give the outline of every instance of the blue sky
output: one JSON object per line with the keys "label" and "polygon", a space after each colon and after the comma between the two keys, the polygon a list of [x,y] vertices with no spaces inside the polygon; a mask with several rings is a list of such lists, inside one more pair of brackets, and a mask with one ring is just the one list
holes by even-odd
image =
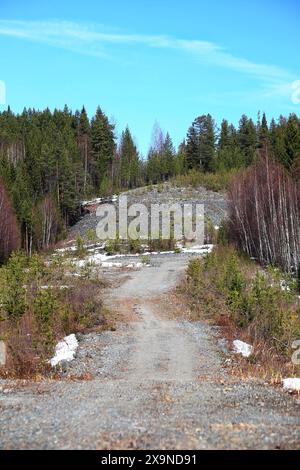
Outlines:
{"label": "blue sky", "polygon": [[6,83],[6,100],[17,113],[25,107],[46,108],[63,107],[66,102],[73,110],[85,105],[89,114],[93,114],[98,104],[116,122],[118,134],[128,124],[142,152],[147,153],[154,121],[158,122],[164,131],[169,131],[176,145],[183,139],[190,124],[196,116],[210,112],[219,124],[223,116],[236,124],[243,112],[256,119],[257,111],[266,112],[269,118],[292,112],[300,113],[300,104],[294,104],[291,98],[293,81],[300,80],[299,48],[300,0],[254,0],[247,2],[236,0],[203,1],[199,0],[116,0],[111,2],[99,0],[72,1],[0,0],[0,79]]}

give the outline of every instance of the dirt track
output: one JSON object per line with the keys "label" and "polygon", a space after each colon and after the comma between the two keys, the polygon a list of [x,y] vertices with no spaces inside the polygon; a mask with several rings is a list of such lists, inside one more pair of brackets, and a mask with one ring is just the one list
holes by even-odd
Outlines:
{"label": "dirt track", "polygon": [[300,448],[300,401],[290,398],[287,394],[255,381],[241,382],[228,375],[223,367],[214,329],[206,324],[170,319],[173,307],[166,302],[166,294],[176,283],[182,274],[188,260],[187,256],[174,255],[154,260],[154,266],[141,268],[125,276],[117,271],[109,276],[121,282],[120,287],[107,292],[107,303],[128,316],[129,323],[121,325],[116,332],[106,332],[99,335],[89,334],[81,339],[78,359],[70,366],[69,373],[90,372],[94,378],[88,381],[67,381],[33,384],[22,389],[0,394],[0,448],[84,449],[145,448],[191,449],[270,448]]}

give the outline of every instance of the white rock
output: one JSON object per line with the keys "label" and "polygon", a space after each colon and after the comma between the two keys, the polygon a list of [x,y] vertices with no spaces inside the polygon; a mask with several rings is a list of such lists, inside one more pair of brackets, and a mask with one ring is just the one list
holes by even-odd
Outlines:
{"label": "white rock", "polygon": [[296,391],[300,391],[300,378],[287,378],[283,380],[283,388],[287,390]]}
{"label": "white rock", "polygon": [[5,342],[1,340],[0,343],[0,366],[4,366],[6,365],[7,355],[7,350]]}
{"label": "white rock", "polygon": [[100,265],[104,268],[114,268],[112,267],[121,268],[123,266],[122,263],[105,262],[104,262]]}
{"label": "white rock", "polygon": [[253,346],[250,345],[244,342],[239,340],[235,340],[234,342],[233,340],[234,353],[236,354],[240,354],[244,357],[248,357],[252,354],[253,350]]}
{"label": "white rock", "polygon": [[183,248],[182,251],[184,253],[192,253],[205,255],[211,253],[214,247],[214,245],[210,244],[211,245],[192,246],[191,246],[187,248]]}
{"label": "white rock", "polygon": [[66,337],[65,337],[63,341],[59,342],[56,346],[55,351],[55,355],[50,361],[51,366],[54,367],[58,364],[63,361],[69,362],[73,360],[75,357],[76,351],[78,347],[78,342],[76,337],[75,334],[72,334]]}

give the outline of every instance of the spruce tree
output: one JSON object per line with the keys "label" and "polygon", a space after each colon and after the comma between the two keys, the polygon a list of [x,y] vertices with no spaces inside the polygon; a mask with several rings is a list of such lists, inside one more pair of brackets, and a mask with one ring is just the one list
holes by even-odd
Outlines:
{"label": "spruce tree", "polygon": [[120,149],[121,179],[121,183],[123,187],[128,188],[132,188],[136,186],[138,181],[139,175],[139,155],[137,149],[130,132],[129,128],[127,126],[121,137]]}
{"label": "spruce tree", "polygon": [[93,162],[93,178],[96,188],[100,188],[100,185],[103,179],[111,176],[112,165],[116,144],[115,145],[114,125],[110,123],[106,115],[102,111],[100,107],[98,107],[96,113],[91,122],[91,142]]}
{"label": "spruce tree", "polygon": [[299,155],[300,157],[300,126],[298,118],[295,114],[291,114],[287,122],[284,139],[285,145],[285,159],[284,163],[287,168],[291,168],[294,162]]}
{"label": "spruce tree", "polygon": [[262,121],[260,126],[259,129],[259,146],[260,148],[264,148],[269,142],[269,132],[267,120],[266,115],[267,114],[263,113]]}
{"label": "spruce tree", "polygon": [[239,121],[238,138],[238,142],[239,148],[241,152],[244,157],[246,165],[250,165],[254,158],[258,144],[257,131],[252,119],[248,119],[247,115],[243,115]]}
{"label": "spruce tree", "polygon": [[215,145],[216,141],[215,128],[215,123],[210,114],[206,115],[202,115],[195,119],[187,135],[187,161],[190,168],[197,168],[203,171],[207,171],[211,170],[214,162],[216,146]]}

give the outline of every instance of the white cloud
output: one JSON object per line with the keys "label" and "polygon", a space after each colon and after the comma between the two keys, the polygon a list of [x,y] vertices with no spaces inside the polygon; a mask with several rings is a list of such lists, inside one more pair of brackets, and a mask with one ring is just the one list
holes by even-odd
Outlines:
{"label": "white cloud", "polygon": [[185,52],[193,55],[210,65],[226,68],[251,76],[270,84],[273,93],[283,87],[287,88],[289,83],[297,78],[289,72],[279,67],[272,65],[255,63],[244,58],[234,56],[216,44],[207,41],[178,39],[165,35],[153,35],[123,34],[104,32],[104,28],[99,26],[87,26],[71,22],[61,21],[49,21],[43,22],[8,20],[0,20],[0,35],[29,40],[71,50],[78,53],[100,57],[109,58],[109,45],[140,45],[152,48],[171,49]]}

